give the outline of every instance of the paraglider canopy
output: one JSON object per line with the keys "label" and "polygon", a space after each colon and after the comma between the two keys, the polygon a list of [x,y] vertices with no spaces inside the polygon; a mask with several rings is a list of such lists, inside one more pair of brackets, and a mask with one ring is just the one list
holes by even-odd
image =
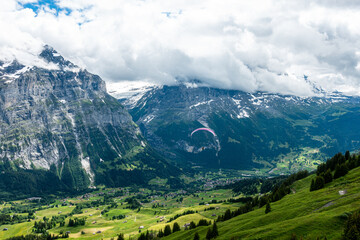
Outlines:
{"label": "paraglider canopy", "polygon": [[207,128],[199,128],[195,129],[193,132],[192,130],[191,137],[195,132],[200,131],[207,131],[211,133],[215,136],[216,136],[215,132],[211,129]]}

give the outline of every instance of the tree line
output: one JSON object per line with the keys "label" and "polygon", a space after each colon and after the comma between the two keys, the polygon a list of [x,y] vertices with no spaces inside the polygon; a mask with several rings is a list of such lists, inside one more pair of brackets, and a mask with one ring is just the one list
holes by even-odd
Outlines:
{"label": "tree line", "polygon": [[350,155],[350,151],[346,151],[345,156],[341,153],[336,154],[325,162],[318,165],[316,173],[317,176],[313,179],[312,179],[310,187],[310,191],[318,190],[324,188],[325,184],[329,183],[336,179],[346,175],[350,170],[359,166],[360,166],[360,159],[359,155],[354,155],[356,154]]}

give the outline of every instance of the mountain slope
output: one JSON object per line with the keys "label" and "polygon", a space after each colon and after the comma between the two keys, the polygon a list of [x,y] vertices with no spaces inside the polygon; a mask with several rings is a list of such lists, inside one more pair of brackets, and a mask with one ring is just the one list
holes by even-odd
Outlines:
{"label": "mountain slope", "polygon": [[37,58],[44,63],[41,67],[23,65],[16,60],[7,62],[0,62],[0,170],[4,172],[22,172],[22,169],[49,171],[58,177],[67,188],[81,190],[95,184],[105,184],[109,186],[126,186],[134,183],[145,184],[156,176],[166,178],[172,175],[177,175],[177,170],[172,168],[165,160],[150,148],[125,108],[114,98],[107,94],[104,81],[98,76],[92,74],[76,66],[62,57],[47,45]]}
{"label": "mountain slope", "polygon": [[[352,170],[346,175],[333,181],[332,183],[327,184],[325,188],[315,191],[309,192],[310,182],[316,176],[312,175],[296,182],[292,186],[293,192],[277,202],[271,203],[271,212],[265,215],[265,205],[261,208],[217,224],[220,236],[215,239],[290,239],[293,234],[304,239],[322,239],[326,236],[327,239],[340,239],[344,229],[346,220],[350,213],[360,208],[360,169],[359,167]],[[173,234],[163,239],[193,239],[195,232],[199,233],[203,240],[209,227],[199,227],[193,230],[182,231],[178,233]],[[346,191],[345,195],[340,195],[339,191]]]}
{"label": "mountain slope", "polygon": [[[348,97],[337,94],[321,97],[310,97],[306,98],[263,93],[259,92],[253,94],[243,92],[202,87],[192,88],[182,85],[158,87],[144,94],[142,98],[134,105],[130,100],[122,101],[125,103],[131,102],[128,107],[129,111],[151,145],[164,154],[181,163],[210,168],[263,169],[277,174],[295,171],[299,169],[312,169],[323,160],[339,151],[346,149],[354,150],[360,148],[360,137],[356,132],[360,131],[359,121],[360,117],[360,99],[356,97]],[[216,137],[206,132],[200,132],[190,137],[190,133],[195,129],[201,127],[209,127],[215,131]]]}

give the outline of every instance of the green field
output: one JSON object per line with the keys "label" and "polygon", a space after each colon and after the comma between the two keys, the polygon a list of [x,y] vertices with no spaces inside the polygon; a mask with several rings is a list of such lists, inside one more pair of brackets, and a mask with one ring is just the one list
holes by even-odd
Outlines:
{"label": "green field", "polygon": [[[126,238],[131,238],[136,239],[139,234],[139,227],[144,226],[142,232],[149,230],[157,231],[164,228],[166,224],[172,225],[175,221],[182,226],[186,223],[193,221],[197,222],[201,219],[215,220],[218,215],[224,213],[227,208],[235,209],[242,205],[238,203],[231,204],[227,203],[206,204],[214,200],[220,201],[233,197],[232,191],[219,189],[211,191],[203,191],[196,193],[196,197],[183,193],[170,193],[160,195],[149,203],[143,203],[141,209],[128,209],[125,200],[128,197],[136,196],[139,192],[130,193],[126,196],[117,197],[113,199],[119,206],[110,210],[105,215],[100,212],[110,205],[104,205],[97,207],[83,208],[81,214],[74,214],[71,218],[87,218],[85,226],[81,226],[71,227],[67,226],[70,217],[66,217],[65,226],[61,227],[58,225],[54,228],[48,230],[49,233],[58,235],[70,230],[69,239],[109,239],[116,236],[120,233],[124,233]],[[53,205],[58,204],[58,207],[51,206],[45,210],[36,211],[34,220],[26,222],[9,225],[2,225],[1,230],[7,227],[8,231],[0,231],[0,239],[5,239],[14,236],[26,235],[31,233],[35,222],[43,219],[43,217],[51,218],[53,216],[69,214],[75,209],[75,205],[104,198],[98,195],[101,191],[96,191],[87,199],[73,198],[57,200]],[[182,216],[169,223],[166,223],[170,218],[187,210],[197,211],[197,213]],[[14,203],[24,205],[29,204],[24,201],[17,201],[2,205],[1,209],[10,208]],[[126,215],[125,219],[116,220],[112,220],[112,216]],[[140,193],[144,195],[151,194],[151,191],[143,188]],[[102,192],[104,196],[110,191],[114,191],[114,189],[108,189]],[[209,211],[203,210],[210,207],[217,208]],[[159,203],[160,207],[153,208],[153,205]],[[161,216],[164,216],[164,222],[159,221]],[[61,202],[67,204],[66,206],[60,206]],[[199,205],[200,202],[206,205]],[[211,215],[216,214],[216,216]]]}

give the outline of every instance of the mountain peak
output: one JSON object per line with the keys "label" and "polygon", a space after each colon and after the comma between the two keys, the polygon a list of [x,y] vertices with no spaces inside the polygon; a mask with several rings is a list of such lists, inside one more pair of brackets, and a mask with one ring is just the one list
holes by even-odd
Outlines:
{"label": "mountain peak", "polygon": [[39,56],[47,62],[56,64],[62,69],[67,68],[65,67],[71,68],[78,67],[69,61],[67,60],[66,60],[55,50],[50,46],[49,45],[45,45],[42,51],[39,55]]}
{"label": "mountain peak", "polygon": [[7,56],[0,56],[4,58],[0,60],[0,75],[2,82],[6,83],[10,83],[15,79],[16,79],[24,73],[34,68],[48,70],[79,72],[81,69],[77,66],[63,57],[55,50],[49,45],[45,45],[39,52],[32,52],[21,51],[16,54],[13,54],[11,57]]}

